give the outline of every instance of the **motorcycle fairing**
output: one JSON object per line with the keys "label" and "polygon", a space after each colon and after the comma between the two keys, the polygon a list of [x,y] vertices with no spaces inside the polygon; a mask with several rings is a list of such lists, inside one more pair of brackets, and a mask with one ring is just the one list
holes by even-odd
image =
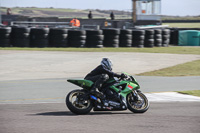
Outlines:
{"label": "motorcycle fairing", "polygon": [[67,80],[67,81],[76,85],[83,88],[91,88],[94,83],[93,82],[89,80],[79,79],[71,79]]}
{"label": "motorcycle fairing", "polygon": [[[111,86],[110,88],[111,88],[117,92],[119,92],[120,91],[120,93],[123,97],[126,97],[127,95],[128,94],[134,90],[135,90],[139,89],[139,85],[135,83],[128,81],[121,81],[119,84]],[[120,90],[120,86],[121,88],[121,92]]]}

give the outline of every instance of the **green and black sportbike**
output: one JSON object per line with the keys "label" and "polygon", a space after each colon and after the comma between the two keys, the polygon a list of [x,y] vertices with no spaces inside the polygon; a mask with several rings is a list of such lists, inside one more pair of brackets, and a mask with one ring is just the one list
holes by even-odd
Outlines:
{"label": "green and black sportbike", "polygon": [[101,88],[102,93],[103,91],[104,97],[98,97],[98,96],[90,94],[90,89],[92,88],[94,83],[93,82],[89,80],[79,79],[72,79],[66,80],[84,89],[74,90],[69,93],[66,98],[66,104],[70,111],[76,114],[85,114],[89,113],[92,109],[95,111],[120,111],[129,109],[131,111],[135,113],[143,113],[147,111],[149,107],[149,103],[147,97],[140,91],[140,87],[138,83],[133,76],[127,74],[126,78],[110,78]]}

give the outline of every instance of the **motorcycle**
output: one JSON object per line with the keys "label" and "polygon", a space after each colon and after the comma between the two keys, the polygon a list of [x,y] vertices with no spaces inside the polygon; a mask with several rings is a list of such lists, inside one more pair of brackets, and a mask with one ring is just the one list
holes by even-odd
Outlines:
{"label": "motorcycle", "polygon": [[125,73],[123,73],[127,75],[123,78],[118,78],[114,77],[109,79],[106,83],[103,84],[101,91],[104,95],[104,97],[103,98],[97,95],[94,95],[90,93],[90,89],[92,88],[94,83],[92,81],[83,79],[68,79],[67,81],[76,85],[82,88],[84,89],[82,89],[74,90],[68,93],[67,97],[66,98],[66,104],[68,108],[72,113],[80,115],[81,114],[85,114],[89,113],[92,109],[95,111],[121,111],[126,110],[128,109],[134,113],[142,113],[146,112],[149,108],[149,102],[147,98],[140,90],[140,86],[134,77]]}

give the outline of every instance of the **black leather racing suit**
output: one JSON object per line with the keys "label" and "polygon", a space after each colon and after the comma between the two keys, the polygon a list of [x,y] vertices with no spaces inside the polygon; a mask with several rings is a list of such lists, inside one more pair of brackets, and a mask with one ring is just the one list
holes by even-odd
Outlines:
{"label": "black leather racing suit", "polygon": [[106,82],[109,78],[110,77],[120,77],[122,76],[118,74],[113,72],[110,70],[106,69],[103,65],[100,65],[98,66],[88,74],[86,76],[84,79],[93,81],[94,83],[94,87],[92,88],[98,88],[100,92],[100,90],[104,82]]}

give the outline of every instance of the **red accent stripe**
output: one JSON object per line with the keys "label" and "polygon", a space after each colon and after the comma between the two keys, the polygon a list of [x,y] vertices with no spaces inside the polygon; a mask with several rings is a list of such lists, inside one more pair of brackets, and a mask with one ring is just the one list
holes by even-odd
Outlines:
{"label": "red accent stripe", "polygon": [[128,88],[132,89],[133,87],[130,85],[128,85]]}
{"label": "red accent stripe", "polygon": [[133,87],[130,85],[127,86],[132,89]]}

